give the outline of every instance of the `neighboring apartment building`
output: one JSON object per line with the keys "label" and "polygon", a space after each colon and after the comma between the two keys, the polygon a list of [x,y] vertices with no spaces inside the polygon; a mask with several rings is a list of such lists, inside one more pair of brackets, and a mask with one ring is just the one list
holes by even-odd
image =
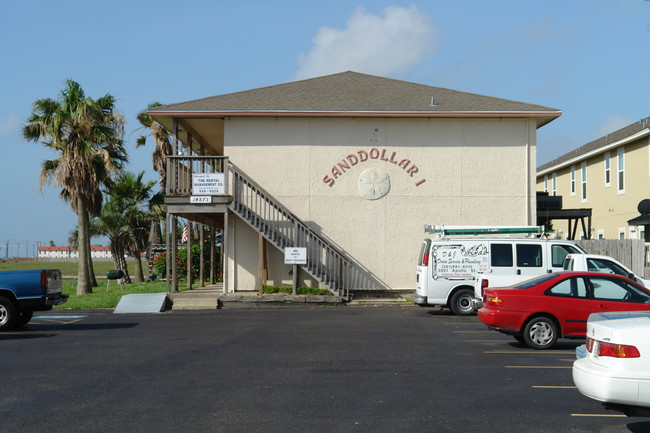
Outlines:
{"label": "neighboring apartment building", "polygon": [[[563,209],[592,208],[592,228],[591,239],[644,239],[644,226],[629,226],[627,222],[640,215],[637,209],[639,201],[650,198],[650,116],[602,137],[537,168],[537,190],[547,192],[551,195],[562,195]],[[567,231],[562,222],[554,222],[554,229]],[[583,232],[581,237],[586,237]]]}
{"label": "neighboring apartment building", "polygon": [[[76,248],[68,246],[38,246],[38,260],[74,260],[78,259],[78,251]],[[112,255],[109,247],[101,246],[91,246],[91,258],[100,260],[105,259],[112,259]]]}

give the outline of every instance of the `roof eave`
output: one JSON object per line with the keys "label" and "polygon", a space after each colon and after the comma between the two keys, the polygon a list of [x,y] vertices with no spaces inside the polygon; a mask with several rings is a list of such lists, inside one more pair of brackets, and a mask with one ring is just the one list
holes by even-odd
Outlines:
{"label": "roof eave", "polygon": [[294,110],[179,110],[154,110],[147,113],[154,118],[161,117],[175,117],[192,118],[215,117],[265,117],[269,116],[278,117],[416,117],[420,118],[431,117],[514,117],[538,118],[537,124],[538,128],[550,122],[561,115],[562,111],[451,111],[447,112],[441,111],[328,111],[306,110],[299,111]]}
{"label": "roof eave", "polygon": [[542,176],[572,165],[607,151],[620,147],[644,137],[650,135],[650,128],[646,128],[644,129],[617,141],[603,145],[593,150],[576,156],[560,163],[552,165],[537,172],[537,177]]}

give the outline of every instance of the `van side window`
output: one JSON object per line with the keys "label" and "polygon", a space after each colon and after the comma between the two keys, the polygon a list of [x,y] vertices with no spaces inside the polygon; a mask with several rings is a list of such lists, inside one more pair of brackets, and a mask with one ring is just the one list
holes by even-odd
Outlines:
{"label": "van side window", "polygon": [[552,267],[563,267],[563,262],[567,254],[571,253],[573,254],[582,252],[575,247],[568,245],[552,245],[551,247]]}
{"label": "van side window", "polygon": [[492,243],[491,246],[491,266],[496,267],[513,267],[513,253],[511,244],[496,244]]}
{"label": "van side window", "polygon": [[517,256],[517,267],[542,267],[542,249],[541,245],[535,244],[516,244]]}

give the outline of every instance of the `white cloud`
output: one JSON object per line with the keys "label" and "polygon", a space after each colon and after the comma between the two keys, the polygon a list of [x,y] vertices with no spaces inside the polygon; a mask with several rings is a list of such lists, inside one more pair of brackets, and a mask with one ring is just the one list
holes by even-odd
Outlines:
{"label": "white cloud", "polygon": [[606,118],[601,127],[597,130],[592,138],[597,139],[618,130],[635,122],[635,120],[622,116],[614,115]]}
{"label": "white cloud", "polygon": [[416,6],[404,7],[390,6],[384,9],[384,16],[373,15],[360,8],[353,13],[347,23],[347,28],[341,30],[329,27],[321,27],[312,41],[314,46],[308,53],[299,55],[299,69],[294,78],[301,79],[351,70],[378,75],[405,72],[424,58],[432,54],[436,46],[436,32],[427,14],[420,12]]}
{"label": "white cloud", "polygon": [[18,114],[14,112],[11,112],[0,118],[0,138],[12,137],[18,135],[21,125],[21,120]]}

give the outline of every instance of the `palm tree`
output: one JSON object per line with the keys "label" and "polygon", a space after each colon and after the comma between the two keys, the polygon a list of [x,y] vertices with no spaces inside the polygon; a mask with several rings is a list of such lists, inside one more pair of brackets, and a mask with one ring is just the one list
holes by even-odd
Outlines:
{"label": "palm tree", "polygon": [[[159,102],[153,102],[148,105],[146,110],[139,113],[137,117],[143,128],[149,128],[155,143],[155,149],[152,156],[152,163],[153,169],[159,173],[161,190],[164,192],[166,191],[166,160],[167,156],[172,154],[172,148],[169,137],[171,133],[161,124],[151,117],[148,113],[149,109],[163,105]],[[141,135],[136,142],[136,149],[146,144],[147,135]]]}
{"label": "palm tree", "polygon": [[[161,190],[163,197],[166,192],[167,168],[167,156],[171,155],[173,151],[170,139],[171,133],[161,124],[148,114],[148,111],[155,107],[164,105],[156,101],[148,104],[147,109],[138,114],[137,118],[142,127],[150,130],[150,135],[154,138],[155,148],[152,157],[152,163],[153,169],[159,173],[159,181]],[[136,142],[136,149],[141,146],[145,145],[148,135],[141,135]],[[164,240],[167,236],[167,223],[163,224],[162,235]],[[159,224],[159,219],[152,221],[152,224]]]}
{"label": "palm tree", "polygon": [[[150,223],[152,216],[145,208],[150,200],[156,181],[143,182],[144,170],[137,175],[129,172],[123,173],[115,184],[107,191],[110,195],[106,208],[112,213],[117,213],[110,218],[121,220],[125,232],[121,237],[122,247],[133,254],[135,258],[135,282],[143,282],[144,280],[141,257],[141,252],[145,250],[148,242]],[[130,281],[125,266],[124,271]]]}
{"label": "palm tree", "polygon": [[89,213],[97,214],[102,206],[101,186],[110,184],[113,177],[121,171],[123,163],[127,161],[127,155],[123,143],[124,119],[114,108],[115,99],[110,93],[95,100],[85,95],[80,85],[72,80],[67,80],[66,85],[57,100],[47,98],[34,101],[32,113],[23,129],[23,135],[26,140],[40,143],[58,153],[58,159],[43,161],[40,177],[40,188],[51,183],[62,189],[60,195],[69,202],[78,219],[79,241],[79,251],[77,295],[92,293],[89,271],[91,265],[89,229]]}
{"label": "palm tree", "polygon": [[166,207],[164,203],[164,191],[158,191],[153,195],[149,201],[149,211],[153,219],[151,225],[150,241],[152,245],[164,243],[164,237],[161,230],[161,223],[165,224],[166,214]]}

